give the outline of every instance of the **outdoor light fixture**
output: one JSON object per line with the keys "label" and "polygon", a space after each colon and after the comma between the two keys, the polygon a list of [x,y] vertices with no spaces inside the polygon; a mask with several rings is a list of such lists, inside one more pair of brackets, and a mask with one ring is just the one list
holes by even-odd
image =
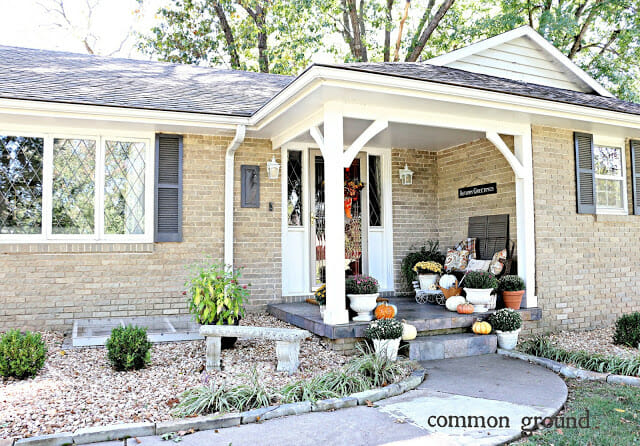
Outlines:
{"label": "outdoor light fixture", "polygon": [[404,168],[399,170],[399,174],[402,186],[403,185],[410,185],[412,184],[412,180],[413,174],[414,172],[409,169],[407,164],[406,163]]}
{"label": "outdoor light fixture", "polygon": [[272,160],[267,162],[267,174],[269,179],[277,179],[279,175],[280,165],[275,159],[275,157],[272,157]]}

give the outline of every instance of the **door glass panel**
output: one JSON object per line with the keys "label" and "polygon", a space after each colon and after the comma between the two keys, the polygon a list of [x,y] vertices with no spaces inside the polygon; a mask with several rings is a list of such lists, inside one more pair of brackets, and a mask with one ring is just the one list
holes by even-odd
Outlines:
{"label": "door glass panel", "polygon": [[302,217],[303,213],[302,202],[302,151],[288,151],[287,181],[288,187],[287,195],[288,225],[291,226],[303,226]]}
{"label": "door glass panel", "polygon": [[344,169],[344,185],[345,231],[345,264],[349,260],[347,274],[362,274],[363,270],[362,265],[362,191],[364,184],[361,180],[361,166],[360,159],[356,158],[349,168]]}
{"label": "door glass panel", "polygon": [[313,288],[317,288],[326,282],[325,239],[325,214],[324,173],[324,162],[322,156],[314,156],[315,171],[314,186],[314,210],[313,208],[314,222],[315,254],[314,279],[312,284]]}
{"label": "door glass panel", "polygon": [[369,188],[369,227],[378,227],[382,226],[382,209],[381,202],[382,198],[381,191],[381,187],[380,156],[370,155],[368,158],[368,163],[369,170],[368,174]]}

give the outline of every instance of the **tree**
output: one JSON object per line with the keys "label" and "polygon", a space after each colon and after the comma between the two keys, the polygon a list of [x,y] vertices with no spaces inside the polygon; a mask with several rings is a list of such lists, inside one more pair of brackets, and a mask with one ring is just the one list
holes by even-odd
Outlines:
{"label": "tree", "polygon": [[141,36],[140,49],[146,53],[158,55],[161,60],[179,63],[196,63],[210,65],[226,65],[234,69],[253,70],[268,73],[290,74],[298,72],[309,64],[311,55],[321,47],[324,35],[322,20],[331,0],[298,0],[294,2],[287,0],[184,0],[159,10],[161,24],[153,28],[150,36]]}

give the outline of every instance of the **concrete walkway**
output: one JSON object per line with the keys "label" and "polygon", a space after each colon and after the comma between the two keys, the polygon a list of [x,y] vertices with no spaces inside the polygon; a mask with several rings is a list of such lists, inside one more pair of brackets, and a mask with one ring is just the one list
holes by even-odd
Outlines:
{"label": "concrete walkway", "polygon": [[[183,446],[195,446],[213,444],[240,446],[245,445],[307,445],[312,446],[349,445],[497,445],[517,437],[523,428],[533,425],[533,417],[553,416],[563,405],[568,394],[564,381],[551,371],[525,362],[496,355],[472,357],[422,362],[430,375],[420,387],[403,395],[382,401],[372,408],[361,406],[330,412],[317,412],[213,431],[198,432],[185,436],[179,444]],[[126,445],[165,446],[172,444],[157,437],[129,439]],[[123,442],[110,442],[102,446],[121,446]]]}

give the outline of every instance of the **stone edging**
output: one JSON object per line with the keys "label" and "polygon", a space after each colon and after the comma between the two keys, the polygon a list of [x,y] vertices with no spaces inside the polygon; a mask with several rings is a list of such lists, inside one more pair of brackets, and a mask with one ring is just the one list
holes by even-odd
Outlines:
{"label": "stone edging", "polygon": [[530,362],[544,367],[562,375],[567,378],[574,378],[620,384],[626,384],[632,386],[640,387],[640,377],[635,377],[590,371],[574,367],[560,362],[523,353],[509,350],[498,349],[497,353],[501,355]]}
{"label": "stone edging", "polygon": [[313,403],[309,401],[271,406],[240,413],[179,419],[157,423],[147,423],[123,424],[82,428],[72,433],[68,432],[6,441],[0,440],[0,446],[53,446],[76,445],[124,439],[125,438],[161,435],[166,433],[189,430],[193,429],[197,431],[223,428],[258,422],[275,418],[312,412],[319,412],[358,406],[367,404],[402,394],[417,387],[424,381],[426,370],[421,369],[415,371],[407,378],[400,382],[387,386],[353,394],[346,397],[320,400]]}

